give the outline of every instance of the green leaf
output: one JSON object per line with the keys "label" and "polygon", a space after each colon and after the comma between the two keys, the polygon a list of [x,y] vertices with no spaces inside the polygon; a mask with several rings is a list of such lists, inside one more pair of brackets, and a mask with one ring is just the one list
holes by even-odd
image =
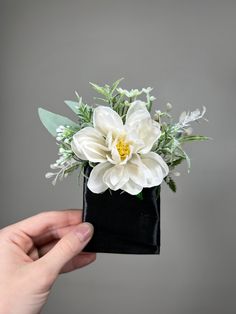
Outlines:
{"label": "green leaf", "polygon": [[77,114],[78,112],[79,103],[74,101],[66,100],[64,101],[65,103],[71,110]]}
{"label": "green leaf", "polygon": [[184,136],[180,138],[179,139],[180,142],[182,143],[196,141],[202,141],[209,140],[210,138],[206,136],[198,135],[191,135],[187,136]]}
{"label": "green leaf", "polygon": [[77,114],[80,119],[80,121],[83,125],[83,123],[88,124],[92,123],[93,108],[90,106],[86,104],[82,103],[81,103],[78,109],[78,110]]}
{"label": "green leaf", "polygon": [[100,100],[107,103],[108,101],[109,100],[99,97],[93,97],[94,100]]}
{"label": "green leaf", "polygon": [[100,94],[101,94],[107,98],[109,98],[109,92],[107,91],[107,87],[105,86],[106,87],[101,87],[94,83],[89,82],[92,87]]}
{"label": "green leaf", "polygon": [[172,161],[169,162],[171,163],[169,163],[171,167],[175,167],[180,164],[181,164],[184,159],[185,161],[185,158],[181,157],[179,157],[179,158]]}
{"label": "green leaf", "polygon": [[176,184],[174,180],[169,176],[168,176],[164,179],[165,181],[173,192],[176,192]]}
{"label": "green leaf", "polygon": [[122,78],[118,79],[116,82],[115,81],[111,87],[111,95],[112,95],[118,86],[119,84],[124,78]]}
{"label": "green leaf", "polygon": [[186,160],[188,167],[188,174],[190,171],[191,165],[191,161],[189,157],[185,151],[180,147],[177,147],[177,148],[183,155]]}
{"label": "green leaf", "polygon": [[48,130],[55,138],[57,134],[56,130],[59,126],[63,125],[64,126],[78,127],[78,124],[77,124],[66,117],[53,113],[42,108],[38,108],[38,111],[39,117],[41,121],[47,130]]}
{"label": "green leaf", "polygon": [[141,200],[143,200],[143,196],[142,191],[139,193],[135,195]]}

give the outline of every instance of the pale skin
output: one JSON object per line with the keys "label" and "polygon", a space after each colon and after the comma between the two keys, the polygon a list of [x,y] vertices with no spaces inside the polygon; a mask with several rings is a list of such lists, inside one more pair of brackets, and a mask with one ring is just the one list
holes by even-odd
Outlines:
{"label": "pale skin", "polygon": [[9,314],[38,314],[41,310],[46,302],[52,287],[59,274],[69,272],[85,266],[96,260],[96,253],[89,253],[81,252],[93,235],[93,226],[88,223],[82,223],[82,215],[81,210],[64,210],[62,211],[54,211],[44,212],[10,225],[0,230],[0,313]]}

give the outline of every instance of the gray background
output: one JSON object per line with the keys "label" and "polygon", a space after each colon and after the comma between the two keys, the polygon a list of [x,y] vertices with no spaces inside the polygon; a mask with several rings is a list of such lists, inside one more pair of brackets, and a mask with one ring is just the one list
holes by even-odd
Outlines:
{"label": "gray background", "polygon": [[41,125],[37,115],[38,106],[72,117],[74,116],[63,103],[64,99],[74,99],[74,90],[78,90],[87,102],[92,102],[94,94],[87,82],[108,83],[124,76],[123,88],[152,86],[157,97],[156,105],[162,108],[166,101],[173,103],[176,117],[185,109],[192,109],[206,105],[209,122],[195,128],[196,132],[206,134],[214,138],[212,142],[189,145],[187,150],[192,158],[192,172],[188,175],[185,167],[181,167],[182,176],[177,179],[178,191],[175,195],[164,186],[162,190],[162,247],[160,256],[130,256],[99,254],[96,262],[88,267],[60,277],[43,312],[50,313],[153,314],[200,314],[235,313],[236,268],[235,235],[235,174],[236,62],[236,1],[188,1],[180,0],[150,1],[129,0],[43,1],[7,0],[1,2],[0,16],[1,42],[1,83],[0,87],[1,111],[0,135],[1,139],[1,214],[0,227],[40,212],[55,209],[82,208],[81,187],[77,187],[76,174],[54,187],[43,176],[57,157],[57,148],[54,140]]}

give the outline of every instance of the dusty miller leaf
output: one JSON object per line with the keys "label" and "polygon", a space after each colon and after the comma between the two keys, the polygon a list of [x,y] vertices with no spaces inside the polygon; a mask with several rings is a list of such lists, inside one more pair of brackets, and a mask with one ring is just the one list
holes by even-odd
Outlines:
{"label": "dusty miller leaf", "polygon": [[57,129],[60,125],[65,126],[78,127],[78,125],[74,122],[68,118],[54,113],[46,110],[42,108],[38,108],[38,111],[39,117],[41,121],[47,130],[55,137],[57,136],[56,128]]}

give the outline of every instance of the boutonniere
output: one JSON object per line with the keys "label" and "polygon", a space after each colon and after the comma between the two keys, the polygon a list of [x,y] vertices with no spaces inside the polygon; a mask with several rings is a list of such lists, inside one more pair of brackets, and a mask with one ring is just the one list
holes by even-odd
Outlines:
{"label": "boutonniere", "polygon": [[[160,192],[160,186],[164,180],[175,193],[176,185],[173,177],[180,174],[174,169],[185,160],[190,171],[190,159],[184,147],[187,142],[208,140],[206,136],[193,134],[191,123],[206,120],[205,115],[206,108],[181,113],[176,122],[171,115],[172,104],[167,103],[164,110],[152,110],[155,97],[151,95],[152,88],[133,89],[129,91],[119,87],[121,79],[110,85],[100,86],[90,83],[100,97],[95,97],[96,105],[87,105],[76,91],[76,101],[64,101],[75,114],[75,121],[43,109],[39,107],[39,116],[43,124],[56,139],[59,157],[55,163],[51,164],[51,169],[55,172],[48,172],[45,178],[51,178],[54,185],[57,180],[61,180],[76,171],[84,176],[84,204],[90,204],[87,198],[97,200],[102,200],[100,207],[113,206],[118,203],[128,210],[122,202],[125,198],[129,198],[128,204],[139,204],[146,197],[153,198],[146,192],[157,191],[153,206],[157,204]],[[98,249],[102,238],[95,245],[94,250],[109,252],[134,253],[128,247],[126,251],[119,243],[119,248],[114,249],[115,245],[109,250],[106,244],[104,248]],[[84,218],[96,225],[98,218],[88,215],[88,207],[84,213]],[[102,230],[98,224],[98,232],[102,233]],[[158,243],[154,243],[156,253]],[[139,247],[138,252],[144,253]],[[97,206],[91,201],[92,206]],[[127,244],[128,239],[124,238]],[[103,214],[107,217],[107,213]]]}

